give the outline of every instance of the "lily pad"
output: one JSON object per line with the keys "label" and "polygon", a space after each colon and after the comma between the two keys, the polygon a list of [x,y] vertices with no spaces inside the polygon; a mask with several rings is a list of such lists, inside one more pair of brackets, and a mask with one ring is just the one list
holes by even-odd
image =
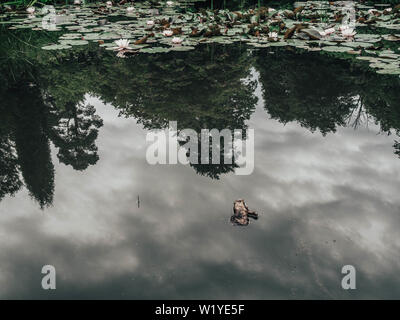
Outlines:
{"label": "lily pad", "polygon": [[347,48],[349,47],[337,46],[327,46],[322,48],[323,51],[331,52],[335,52],[339,53],[343,52],[347,52],[352,49]]}
{"label": "lily pad", "polygon": [[72,47],[72,46],[64,44],[54,44],[52,45],[43,46],[42,49],[44,50],[58,50],[71,49]]}

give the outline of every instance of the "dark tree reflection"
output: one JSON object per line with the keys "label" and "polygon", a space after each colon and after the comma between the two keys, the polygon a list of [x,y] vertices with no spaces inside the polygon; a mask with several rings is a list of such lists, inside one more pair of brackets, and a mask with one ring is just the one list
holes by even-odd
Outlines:
{"label": "dark tree reflection", "polygon": [[[47,35],[29,30],[18,30],[10,38],[10,32],[0,28],[0,41],[8,45],[0,47],[0,163],[0,200],[7,194],[14,195],[24,184],[42,208],[52,203],[54,191],[54,167],[51,159],[50,144],[54,144],[56,154],[60,162],[77,170],[85,170],[99,160],[96,143],[102,120],[96,115],[94,107],[86,103],[86,94],[94,96],[118,109],[121,116],[134,118],[147,129],[167,128],[170,121],[177,121],[178,133],[189,127],[199,133],[204,129],[241,129],[246,136],[246,122],[254,111],[257,100],[255,94],[256,82],[252,80],[252,69],[259,72],[266,110],[272,118],[283,123],[295,121],[312,131],[319,131],[324,135],[336,131],[338,126],[352,126],[356,128],[373,121],[379,125],[382,132],[398,136],[400,132],[400,80],[394,77],[377,75],[356,62],[341,60],[320,53],[304,54],[282,48],[256,51],[252,53],[239,44],[228,46],[203,44],[193,51],[162,54],[140,54],[130,59],[118,59],[113,52],[103,50],[95,44],[58,52],[49,52],[39,49],[43,45],[49,43],[51,36],[55,42],[58,35],[53,33]],[[237,164],[202,164],[190,164],[197,173],[215,179],[236,169]],[[394,138],[395,153],[400,156],[400,138]],[[221,159],[226,150],[220,148]],[[201,159],[202,155],[199,150],[196,158]]]}
{"label": "dark tree reflection", "polygon": [[53,199],[54,187],[54,167],[51,160],[50,145],[46,132],[47,128],[46,107],[43,103],[38,86],[30,86],[24,83],[20,83],[9,90],[8,107],[13,115],[13,125],[12,136],[14,140],[18,158],[18,163],[26,186],[30,194],[39,204],[42,208],[51,204]]}
{"label": "dark tree reflection", "polygon": [[21,187],[22,183],[19,177],[18,162],[14,146],[13,146],[11,141],[6,137],[2,136],[0,139],[0,202],[6,194],[13,196]]}
{"label": "dark tree reflection", "polygon": [[[391,134],[395,133],[398,137],[400,131],[400,80],[396,77],[379,75],[361,65],[352,61],[338,59],[318,53],[304,54],[285,49],[280,49],[271,54],[263,50],[257,53],[256,63],[260,76],[265,102],[265,107],[271,117],[283,123],[295,121],[312,131],[318,130],[324,135],[330,132],[335,132],[338,126],[351,126],[356,129],[362,125],[368,126],[369,121],[378,124],[382,133]],[[395,153],[399,154],[399,143],[395,142]]]}
{"label": "dark tree reflection", "polygon": [[97,147],[95,144],[98,134],[98,130],[103,124],[102,119],[96,115],[94,106],[90,105],[86,105],[82,103],[76,104],[70,102],[65,105],[65,110],[60,111],[56,109],[51,110],[51,117],[54,123],[49,130],[50,134],[50,138],[58,149],[57,157],[63,164],[70,165],[76,170],[84,170],[90,165],[96,164],[99,158],[97,152]]}
{"label": "dark tree reflection", "polygon": [[[148,129],[158,129],[168,127],[169,121],[177,121],[178,131],[187,128],[194,129],[199,135],[202,129],[231,129],[241,129],[246,132],[246,122],[254,110],[257,99],[254,93],[256,83],[252,81],[244,81],[251,76],[252,59],[248,52],[238,47],[227,47],[211,45],[199,47],[194,51],[182,53],[173,53],[158,55],[140,55],[130,60],[118,63],[123,67],[104,70],[112,80],[98,86],[94,89],[97,95],[105,102],[110,103],[119,109],[122,115],[126,117],[134,117]],[[217,179],[223,174],[233,171],[238,166],[234,163],[230,164],[202,164],[190,164],[198,174]],[[222,148],[221,155],[225,152]],[[199,150],[199,160],[201,155]]]}

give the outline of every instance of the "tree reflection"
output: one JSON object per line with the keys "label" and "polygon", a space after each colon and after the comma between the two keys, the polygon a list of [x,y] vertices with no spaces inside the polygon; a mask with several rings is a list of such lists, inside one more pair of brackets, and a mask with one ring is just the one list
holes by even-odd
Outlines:
{"label": "tree reflection", "polygon": [[[178,130],[190,128],[200,133],[202,129],[246,129],[245,122],[253,112],[257,100],[253,93],[255,86],[255,81],[243,81],[250,76],[251,58],[245,50],[212,45],[202,47],[192,52],[182,52],[159,55],[141,55],[129,60],[120,60],[107,52],[86,48],[58,55],[42,51],[36,65],[25,63],[23,58],[11,54],[13,60],[1,63],[1,81],[7,85],[1,88],[0,100],[8,107],[2,109],[4,116],[0,121],[1,125],[8,128],[11,144],[15,144],[14,158],[10,157],[12,148],[3,148],[4,168],[8,168],[7,188],[4,184],[2,194],[14,194],[22,185],[17,178],[20,171],[31,196],[43,207],[52,204],[54,189],[54,167],[51,160],[50,141],[56,148],[59,161],[78,170],[84,170],[98,161],[96,141],[102,121],[95,113],[94,107],[85,104],[85,94],[90,93],[120,110],[120,114],[126,117],[134,117],[148,129],[165,128],[169,121],[178,121]],[[218,180],[220,175],[234,170],[235,164],[200,164],[190,164],[198,173]],[[16,51],[23,52],[18,42]],[[32,55],[33,47],[26,50]],[[225,150],[221,149],[221,159]],[[4,141],[6,134],[1,133]]]}
{"label": "tree reflection", "polygon": [[[256,63],[260,76],[265,102],[265,107],[271,117],[283,123],[295,121],[312,131],[318,130],[324,135],[330,132],[335,132],[338,126],[351,126],[356,129],[361,125],[368,125],[369,121],[379,125],[382,132],[387,134],[400,133],[400,90],[400,80],[394,77],[379,75],[353,61],[334,59],[330,56],[317,53],[303,54],[285,49],[274,50],[274,54],[269,54],[262,50],[257,54]],[[395,142],[395,153],[399,154],[399,144]]]}
{"label": "tree reflection", "polygon": [[[41,98],[39,89],[36,86],[30,87],[21,82],[17,87],[12,88],[10,91],[9,108],[13,111],[14,119],[14,125],[13,136],[18,157],[18,163],[27,188],[34,199],[39,203],[42,208],[51,204],[53,199],[54,187],[54,167],[51,160],[50,145],[46,132],[47,127],[46,108]],[[23,95],[20,94],[22,89]]]}
{"label": "tree reflection", "polygon": [[60,111],[55,108],[51,109],[51,113],[52,125],[49,129],[49,137],[58,149],[57,157],[63,164],[70,165],[76,170],[84,170],[90,165],[96,164],[99,158],[97,152],[97,147],[95,141],[98,135],[98,130],[103,124],[102,119],[96,115],[94,106],[81,103],[75,104],[70,102],[65,105],[65,110]]}
{"label": "tree reflection", "polygon": [[[134,117],[148,129],[154,129],[165,128],[169,121],[177,121],[178,131],[187,128],[194,129],[199,135],[202,129],[228,129],[232,130],[239,129],[246,131],[246,122],[254,110],[257,99],[254,93],[256,83],[252,81],[243,81],[250,76],[251,59],[248,53],[237,47],[230,48],[212,45],[200,47],[193,52],[152,56],[140,55],[126,65],[136,75],[134,80],[116,82],[119,86],[111,91],[116,94],[105,99],[121,110],[121,114],[128,117]],[[202,164],[190,164],[198,174],[217,179],[223,174],[231,172],[238,166],[234,163],[230,164]],[[199,150],[198,158],[202,158]],[[221,156],[225,151],[221,149]]]}
{"label": "tree reflection", "polygon": [[7,136],[0,137],[0,202],[6,194],[13,196],[21,187],[22,183],[19,177],[18,164],[18,158],[17,160],[15,149],[11,142]]}
{"label": "tree reflection", "polygon": [[[242,129],[246,136],[246,122],[254,111],[257,99],[254,93],[257,84],[251,80],[253,66],[259,72],[266,109],[271,117],[283,123],[296,121],[312,131],[320,131],[323,135],[335,131],[338,126],[352,126],[356,128],[370,121],[377,122],[384,133],[399,135],[400,125],[400,93],[398,89],[400,80],[389,76],[377,75],[352,62],[337,60],[319,53],[301,54],[283,49],[276,49],[272,55],[263,49],[252,54],[240,46],[202,45],[191,51],[152,55],[140,54],[130,59],[117,59],[113,53],[94,46],[84,46],[70,51],[58,52],[46,52],[40,49],[41,44],[49,43],[49,39],[42,39],[40,34],[21,30],[17,36],[26,37],[19,41],[6,41],[8,35],[0,33],[0,41],[9,45],[0,49],[0,109],[2,116],[0,120],[0,200],[7,194],[14,195],[22,186],[21,176],[32,197],[43,207],[52,204],[54,191],[54,167],[51,160],[50,143],[54,144],[59,161],[77,170],[84,170],[98,161],[96,141],[102,121],[95,113],[95,108],[85,102],[87,93],[118,109],[121,116],[133,117],[147,129],[165,129],[170,121],[177,121],[179,131],[188,128],[200,133],[202,129]],[[237,166],[234,162],[230,164],[201,164],[201,151],[196,155],[200,164],[190,164],[198,174],[217,179],[222,175],[234,171]],[[394,143],[395,153],[400,155],[400,137]],[[36,46],[27,46],[28,42],[35,42]],[[221,159],[226,150],[220,148]]]}

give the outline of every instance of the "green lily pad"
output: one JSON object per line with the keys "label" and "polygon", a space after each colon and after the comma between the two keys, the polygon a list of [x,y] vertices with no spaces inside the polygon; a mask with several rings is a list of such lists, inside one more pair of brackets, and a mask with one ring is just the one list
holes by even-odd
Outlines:
{"label": "green lily pad", "polygon": [[87,45],[89,42],[85,40],[60,40],[60,43],[66,45],[78,46],[79,45]]}
{"label": "green lily pad", "polygon": [[44,50],[58,50],[71,49],[72,47],[72,46],[64,44],[54,44],[52,45],[43,46],[42,49]]}
{"label": "green lily pad", "polygon": [[170,47],[170,50],[173,51],[189,51],[195,49],[195,47],[189,46],[174,46]]}
{"label": "green lily pad", "polygon": [[152,54],[161,53],[165,53],[170,51],[170,48],[158,47],[152,47],[150,48],[144,48],[139,51],[142,53],[148,53]]}
{"label": "green lily pad", "polygon": [[352,49],[347,48],[349,47],[337,46],[327,46],[322,48],[323,51],[331,52],[335,52],[339,53],[343,52],[347,52]]}

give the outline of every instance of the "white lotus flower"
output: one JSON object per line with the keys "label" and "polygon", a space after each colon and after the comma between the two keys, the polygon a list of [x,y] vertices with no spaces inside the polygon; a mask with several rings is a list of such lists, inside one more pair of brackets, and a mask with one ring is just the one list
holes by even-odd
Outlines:
{"label": "white lotus flower", "polygon": [[174,2],[172,1],[168,1],[165,3],[169,6],[173,6],[174,4]]}
{"label": "white lotus flower", "polygon": [[111,1],[107,1],[106,4],[109,8],[110,7],[113,5]]}
{"label": "white lotus flower", "polygon": [[133,7],[128,7],[126,8],[127,12],[132,12],[136,9]]}
{"label": "white lotus flower", "polygon": [[133,49],[129,47],[130,41],[126,39],[122,39],[115,41],[115,45],[116,43],[117,47],[114,47],[114,49],[119,51],[129,49],[129,50]]}
{"label": "white lotus flower", "polygon": [[335,28],[328,28],[328,29],[318,32],[323,36],[328,36],[336,32]]}
{"label": "white lotus flower", "polygon": [[268,35],[269,38],[273,38],[274,39],[278,38],[278,33],[276,32],[269,32]]}
{"label": "white lotus flower", "polygon": [[392,8],[388,8],[384,10],[389,13],[390,12],[392,11]]}
{"label": "white lotus flower", "polygon": [[183,39],[178,37],[173,37],[172,39],[172,43],[177,44],[181,44],[183,41]]}
{"label": "white lotus flower", "polygon": [[344,29],[342,31],[342,35],[347,38],[355,37],[353,36],[357,33],[353,30],[355,29],[349,28]]}
{"label": "white lotus flower", "polygon": [[163,33],[164,36],[169,37],[173,35],[173,31],[171,30],[164,30]]}
{"label": "white lotus flower", "polygon": [[146,22],[147,26],[152,26],[156,23],[152,20],[149,20]]}
{"label": "white lotus flower", "polygon": [[272,13],[276,11],[276,10],[272,8],[268,8],[268,13]]}
{"label": "white lotus flower", "polygon": [[25,10],[30,14],[33,14],[35,12],[35,8],[33,7],[29,7]]}
{"label": "white lotus flower", "polygon": [[74,4],[76,5],[80,5],[81,3],[81,1],[79,0],[74,0]]}
{"label": "white lotus flower", "polygon": [[378,10],[374,9],[369,9],[368,12],[368,14],[375,14],[373,13],[378,12]]}

